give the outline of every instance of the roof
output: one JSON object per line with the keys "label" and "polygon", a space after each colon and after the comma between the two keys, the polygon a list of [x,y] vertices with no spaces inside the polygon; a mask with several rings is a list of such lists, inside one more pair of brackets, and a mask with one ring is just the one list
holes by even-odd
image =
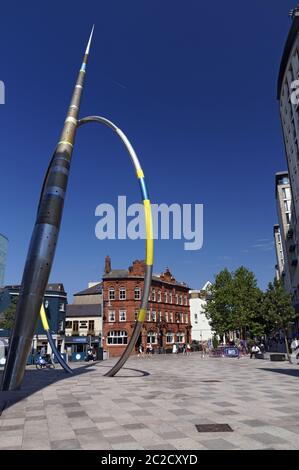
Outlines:
{"label": "roof", "polygon": [[99,283],[95,285],[79,292],[74,294],[74,296],[92,295],[101,294],[102,294],[102,283]]}
{"label": "roof", "polygon": [[[58,292],[64,294],[62,295],[66,295],[66,293],[64,287],[62,283],[51,283],[46,285],[45,295],[50,292]],[[19,291],[21,286],[19,285],[9,285],[5,286],[5,289]]]}
{"label": "roof", "polygon": [[279,72],[277,86],[277,99],[280,99],[281,90],[286,69],[289,59],[290,54],[299,31],[299,16],[294,16],[291,27],[289,31],[283,52]]}
{"label": "roof", "polygon": [[[142,279],[145,277],[141,275],[132,274],[128,271],[130,270],[121,269],[117,269],[115,270],[111,270],[110,273],[103,275],[103,280],[112,279]],[[189,288],[187,284],[182,282],[175,281],[173,282],[169,282],[161,278],[157,273],[152,276],[152,280],[155,281],[165,284],[171,285],[179,287],[182,287],[188,290],[189,290]]]}
{"label": "roof", "polygon": [[66,318],[69,317],[101,317],[102,315],[102,304],[68,304],[67,307],[66,314]]}

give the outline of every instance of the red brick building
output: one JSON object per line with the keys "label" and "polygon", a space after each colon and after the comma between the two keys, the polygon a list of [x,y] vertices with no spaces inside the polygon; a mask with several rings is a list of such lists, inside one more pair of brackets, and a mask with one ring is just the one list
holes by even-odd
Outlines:
{"label": "red brick building", "polygon": [[[143,289],[145,266],[144,261],[137,260],[127,269],[111,269],[111,262],[110,257],[106,257],[105,264],[105,272],[103,278],[103,346],[109,353],[110,357],[121,355],[130,339],[138,313]],[[189,287],[184,283],[179,283],[167,268],[161,275],[153,275],[146,321],[143,326],[142,333],[137,341],[136,350],[142,342],[145,351],[150,343],[154,349],[161,348],[172,349],[173,343],[181,344],[191,342],[191,332],[190,311],[188,295]]]}

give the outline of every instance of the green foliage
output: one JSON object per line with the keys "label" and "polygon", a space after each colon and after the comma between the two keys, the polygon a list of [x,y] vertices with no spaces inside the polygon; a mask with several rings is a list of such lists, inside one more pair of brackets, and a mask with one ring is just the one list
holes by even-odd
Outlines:
{"label": "green foliage", "polygon": [[211,300],[207,302],[205,310],[211,325],[215,332],[221,336],[226,334],[230,331],[239,331],[242,338],[246,337],[246,331],[250,331],[253,335],[260,335],[264,332],[260,321],[261,314],[260,310],[261,300],[263,295],[261,291],[257,286],[257,282],[254,274],[245,267],[242,266],[233,272],[229,272],[226,268],[217,275],[211,289]]}
{"label": "green foliage", "polygon": [[0,328],[5,329],[11,330],[12,329],[14,325],[16,308],[18,300],[18,297],[13,297],[10,306],[3,312],[3,316],[0,320]]}
{"label": "green foliage", "polygon": [[280,282],[275,279],[273,283],[268,283],[268,288],[263,297],[262,307],[261,305],[262,315],[264,320],[266,333],[275,332],[281,330],[286,330],[290,324],[295,320],[297,316],[291,302],[291,296],[286,293]]}

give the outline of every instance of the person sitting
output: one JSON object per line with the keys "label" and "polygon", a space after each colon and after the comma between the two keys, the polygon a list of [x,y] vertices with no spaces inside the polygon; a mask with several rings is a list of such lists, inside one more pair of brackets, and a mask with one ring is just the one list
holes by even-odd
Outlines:
{"label": "person sitting", "polygon": [[254,357],[255,359],[258,353],[259,354],[261,351],[259,347],[255,344],[254,344],[251,349],[250,359],[251,359],[253,355]]}

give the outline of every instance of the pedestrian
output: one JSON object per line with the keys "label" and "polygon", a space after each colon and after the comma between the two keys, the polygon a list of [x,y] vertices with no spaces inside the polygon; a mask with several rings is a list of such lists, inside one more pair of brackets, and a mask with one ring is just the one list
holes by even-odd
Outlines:
{"label": "pedestrian", "polygon": [[140,344],[138,350],[138,357],[144,357],[144,348],[142,344]]}
{"label": "pedestrian", "polygon": [[190,343],[187,343],[186,348],[186,352],[187,356],[190,356],[191,354],[191,347]]}
{"label": "pedestrian", "polygon": [[177,347],[176,343],[173,343],[172,352],[174,354],[178,353],[177,352]]}
{"label": "pedestrian", "polygon": [[43,345],[40,351],[41,358],[42,357],[44,357],[46,353],[45,345],[44,347]]}
{"label": "pedestrian", "polygon": [[255,344],[254,344],[251,349],[250,359],[251,359],[253,355],[254,357],[255,359],[257,355],[257,354],[261,352],[259,347]]}
{"label": "pedestrian", "polygon": [[292,350],[291,359],[292,363],[296,363],[297,357],[299,350],[299,342],[298,338],[294,337],[291,344],[291,352]]}

